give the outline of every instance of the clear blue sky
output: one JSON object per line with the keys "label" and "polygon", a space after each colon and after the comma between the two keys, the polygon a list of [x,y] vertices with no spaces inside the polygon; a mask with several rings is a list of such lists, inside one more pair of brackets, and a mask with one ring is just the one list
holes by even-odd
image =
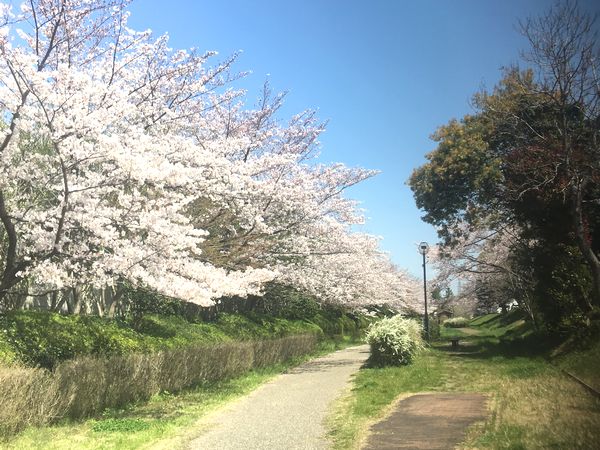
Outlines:
{"label": "clear blue sky", "polygon": [[[236,66],[240,71],[251,70],[252,74],[242,83],[250,89],[249,98],[253,100],[268,73],[274,90],[289,90],[284,114],[290,115],[308,108],[317,109],[321,118],[330,120],[322,139],[321,160],[381,170],[381,174],[350,190],[348,195],[360,201],[369,219],[363,230],[383,237],[382,246],[397,264],[420,276],[420,259],[415,244],[423,240],[436,242],[436,230],[421,221],[406,181],[413,169],[425,161],[424,155],[435,147],[429,137],[436,128],[451,119],[472,112],[469,99],[482,86],[492,87],[501,78],[500,68],[518,61],[519,53],[527,45],[514,28],[519,19],[544,11],[554,3],[550,0],[410,0],[304,0],[300,1],[270,0],[137,0],[132,4],[130,26],[138,30],[150,28],[158,34],[169,32],[172,47],[219,51],[222,58],[240,49],[244,51]],[[600,13],[600,1],[579,1],[582,9]]]}

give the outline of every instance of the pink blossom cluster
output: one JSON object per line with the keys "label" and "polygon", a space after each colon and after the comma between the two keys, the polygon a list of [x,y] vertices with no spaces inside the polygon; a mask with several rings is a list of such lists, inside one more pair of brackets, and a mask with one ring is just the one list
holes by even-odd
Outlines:
{"label": "pink blossom cluster", "polygon": [[36,0],[24,2],[19,9],[0,2],[0,200],[1,238],[6,250],[1,256],[0,298],[21,282],[28,282],[31,290],[54,290],[79,285],[107,286],[122,280],[150,287],[166,295],[208,306],[221,296],[259,294],[265,283],[274,280],[292,284],[329,301],[353,304],[385,303],[404,304],[414,295],[414,281],[379,250],[377,238],[350,231],[364,219],[355,202],[343,196],[345,189],[374,175],[374,171],[350,168],[341,164],[317,165],[318,138],[325,128],[313,111],[302,112],[285,123],[277,115],[285,96],[272,94],[266,82],[260,102],[253,108],[246,107],[245,92],[234,88],[234,81],[245,74],[232,72],[236,55],[209,66],[216,54],[170,49],[167,36],[154,37],[150,31],[137,32],[127,26],[126,0]]}

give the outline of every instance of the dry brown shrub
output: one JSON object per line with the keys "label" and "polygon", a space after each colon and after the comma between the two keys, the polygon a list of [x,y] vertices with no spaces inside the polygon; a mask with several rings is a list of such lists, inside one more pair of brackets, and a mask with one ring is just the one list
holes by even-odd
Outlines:
{"label": "dry brown shrub", "polygon": [[43,369],[14,366],[0,368],[0,435],[6,435],[15,433],[30,425],[42,425],[60,417],[64,410],[64,406],[61,401],[56,382],[49,372]]}
{"label": "dry brown shrub", "polygon": [[163,391],[174,392],[205,383],[237,376],[249,370],[285,361],[308,353],[314,349],[317,342],[317,335],[307,334],[254,342],[228,342],[210,346],[193,346],[166,350],[150,354],[133,354],[103,358],[81,357],[61,363],[52,373],[44,369],[18,367],[0,367],[0,434],[5,436],[15,433],[27,426],[38,426],[50,423],[61,417],[80,418],[96,415],[108,408],[117,408],[129,404],[147,400],[153,395]]}

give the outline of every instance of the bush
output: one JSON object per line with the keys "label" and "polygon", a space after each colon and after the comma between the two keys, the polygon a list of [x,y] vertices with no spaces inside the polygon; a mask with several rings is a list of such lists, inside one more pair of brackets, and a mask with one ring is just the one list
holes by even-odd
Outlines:
{"label": "bush", "polygon": [[444,327],[459,328],[467,327],[469,324],[469,319],[462,317],[454,317],[456,318],[451,318],[444,321],[443,324]]}
{"label": "bush", "polygon": [[375,365],[400,365],[410,363],[416,354],[424,348],[424,342],[422,336],[423,329],[421,325],[418,321],[410,319],[406,319],[399,315],[389,318],[385,318],[371,325],[368,330],[366,336],[366,341],[371,345],[371,362]]}
{"label": "bush", "polygon": [[44,369],[23,367],[18,365],[7,367],[0,365],[0,437],[4,438],[29,426],[39,426],[59,417],[64,409],[65,402],[61,400],[58,390],[58,386],[50,372]]}
{"label": "bush", "polygon": [[257,306],[256,310],[268,315],[293,320],[309,319],[318,314],[320,307],[316,300],[311,296],[297,290],[292,287],[276,283],[270,283],[267,287],[263,296],[257,299]]}
{"label": "bush", "polygon": [[122,354],[144,350],[143,344],[135,331],[120,323],[90,316],[66,316],[54,313],[31,311],[17,311],[0,316],[0,331],[3,335],[4,344],[0,348],[7,347],[17,356],[17,360],[27,365],[38,366],[51,369],[60,362],[81,355]]}
{"label": "bush", "polygon": [[29,426],[38,426],[54,422],[63,418],[77,419],[98,414],[107,408],[119,408],[132,403],[144,401],[161,392],[176,392],[196,385],[234,377],[250,370],[282,362],[312,352],[317,344],[317,336],[311,333],[258,341],[228,342],[169,349],[154,353],[137,353],[104,357],[80,357],[60,363],[52,372],[45,369],[16,366],[8,367],[0,366],[0,437],[5,437]]}
{"label": "bush", "polygon": [[429,339],[432,340],[439,340],[440,336],[440,326],[437,320],[435,320],[431,317],[430,317],[428,322],[429,330]]}
{"label": "bush", "polygon": [[64,361],[85,356],[110,356],[154,352],[169,349],[201,345],[210,345],[221,342],[278,338],[291,335],[313,333],[322,336],[323,332],[317,325],[299,320],[294,321],[254,314],[220,314],[217,323],[192,323],[181,316],[150,314],[139,317],[134,327],[125,321],[75,315],[67,316],[56,313],[36,311],[18,311],[0,315],[0,362],[10,363],[19,362],[25,365],[52,369]]}

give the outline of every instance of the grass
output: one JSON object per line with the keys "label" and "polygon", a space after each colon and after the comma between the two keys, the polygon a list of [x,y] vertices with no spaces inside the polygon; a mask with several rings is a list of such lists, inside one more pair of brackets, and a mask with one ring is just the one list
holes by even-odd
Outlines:
{"label": "grass", "polygon": [[577,377],[596,390],[600,392],[600,340],[598,336],[600,329],[600,322],[591,325],[596,327],[597,334],[583,332],[583,336],[579,336],[570,339],[554,350],[552,354],[552,359],[553,363]]}
{"label": "grass", "polygon": [[223,342],[270,339],[292,335],[311,333],[324,334],[317,324],[304,320],[291,320],[258,314],[221,314],[216,322],[191,322],[180,316],[148,314],[135,322],[127,321],[80,315],[65,315],[43,311],[27,311],[23,310],[0,314],[0,363],[11,363],[17,361],[28,366],[37,366],[52,369],[63,361],[82,356],[106,356],[136,353],[148,353],[200,344],[210,345]]}
{"label": "grass", "polygon": [[385,414],[390,408],[393,401],[407,393],[414,392],[429,391],[443,385],[443,368],[439,359],[428,357],[417,357],[411,365],[401,367],[369,368],[363,369],[358,372],[353,381],[351,390],[337,402],[328,420],[329,436],[333,441],[335,449],[345,449],[358,448],[363,441],[370,425],[375,419]]}
{"label": "grass", "polygon": [[329,340],[323,341],[314,354],[284,363],[253,371],[233,379],[207,384],[175,395],[163,393],[152,398],[150,402],[120,410],[108,410],[100,417],[82,422],[64,422],[58,425],[39,428],[30,428],[9,440],[0,443],[0,448],[8,449],[95,449],[181,448],[194,437],[196,423],[205,415],[226,403],[247,394],[263,383],[291,367],[299,364],[312,357],[318,356],[357,343],[350,338],[346,337],[337,341]]}
{"label": "grass", "polygon": [[[369,426],[384,417],[393,407],[395,401],[419,392],[480,392],[488,394],[490,415],[486,422],[478,424],[470,429],[462,448],[520,449],[547,448],[571,449],[600,448],[600,400],[591,396],[579,385],[567,377],[554,365],[547,360],[544,346],[518,314],[502,315],[481,316],[464,329],[442,329],[442,340],[434,344],[409,366],[363,369],[355,377],[351,391],[337,403],[329,419],[330,436],[333,440],[335,449],[357,449],[368,435]],[[600,346],[595,346],[579,355],[564,359],[561,363],[579,367],[583,362],[588,371],[597,373],[600,368]],[[452,352],[447,340],[458,332],[461,339],[460,352]]]}
{"label": "grass", "polygon": [[283,367],[275,367],[256,371],[228,381],[200,387],[175,396],[167,394],[158,395],[147,404],[122,410],[106,411],[103,417],[79,423],[67,422],[56,426],[39,428],[30,428],[15,438],[3,443],[2,448],[13,449],[134,449],[167,440],[170,444],[163,447],[176,448],[185,442],[185,434],[179,434],[201,417],[226,402],[246,394],[259,385],[281,371]]}
{"label": "grass", "polygon": [[[576,376],[594,389],[600,392],[600,368],[598,362],[600,359],[600,342],[587,351],[578,351],[558,359],[557,363],[560,367]],[[596,362],[596,364],[592,364],[592,362]]]}
{"label": "grass", "polygon": [[177,315],[135,314],[126,319],[111,319],[79,315],[65,315],[41,311],[14,311],[0,314],[0,441],[30,426],[45,426],[67,418],[79,420],[97,415],[107,408],[118,408],[148,400],[161,391],[177,392],[198,384],[238,376],[248,371],[311,352],[320,338],[340,334],[359,334],[370,321],[363,317],[351,316],[340,310],[325,307],[321,310],[307,311],[304,319],[298,314],[275,317],[263,312],[221,313],[212,322],[196,322]]}

